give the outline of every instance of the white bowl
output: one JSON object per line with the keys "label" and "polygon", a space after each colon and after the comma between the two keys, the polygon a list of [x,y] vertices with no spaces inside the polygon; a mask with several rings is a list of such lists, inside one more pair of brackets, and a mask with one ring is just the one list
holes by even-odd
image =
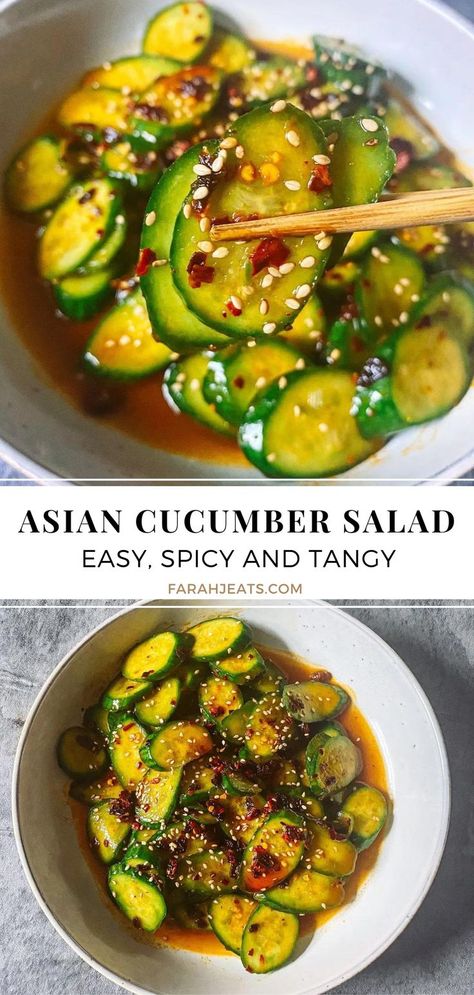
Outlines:
{"label": "white bowl", "polygon": [[[349,0],[312,4],[305,0],[273,0],[269,16],[268,5],[252,0],[217,0],[216,6],[254,37],[303,38],[317,32],[346,36],[403,76],[413,101],[433,123],[464,164],[474,167],[474,145],[470,123],[474,85],[474,30],[467,22],[433,0],[397,0],[396,9],[392,0]],[[2,389],[0,393],[0,431],[4,441],[1,456],[25,473],[73,478],[258,478],[255,469],[215,466],[196,453],[195,460],[158,451],[80,413],[53,387],[15,333],[14,325],[0,302]],[[0,165],[2,172],[13,152],[60,97],[74,87],[85,69],[104,60],[139,50],[143,27],[148,17],[169,0],[43,0],[0,0],[0,117],[2,121],[2,147]],[[404,433],[389,443],[380,454],[343,475],[356,481],[387,479],[397,480],[455,476],[467,472],[474,464],[471,427],[474,419],[474,392],[472,388],[459,406],[439,422]]]}
{"label": "white bowl", "polygon": [[430,887],[443,852],[449,819],[449,776],[446,755],[438,723],[422,690],[400,658],[374,633],[336,608],[321,603],[298,607],[286,606],[234,609],[254,627],[257,641],[276,648],[288,648],[314,664],[330,669],[351,691],[375,733],[386,764],[390,793],[394,800],[394,818],[374,868],[353,901],[303,943],[298,956],[275,975],[254,977],[245,973],[237,958],[203,956],[189,952],[147,946],[109,909],[80,850],[65,798],[65,779],[56,762],[55,749],[58,736],[66,726],[76,724],[82,710],[117,669],[118,659],[131,645],[159,627],[187,625],[213,613],[207,608],[134,607],[126,610],[91,633],[57,666],[37,699],[24,728],[16,758],[13,788],[14,833],[27,879],[41,907],[59,933],[85,961],[113,981],[135,993],[174,995],[206,995],[210,991],[225,991],[227,995],[317,995],[350,978],[379,956],[409,923]]}

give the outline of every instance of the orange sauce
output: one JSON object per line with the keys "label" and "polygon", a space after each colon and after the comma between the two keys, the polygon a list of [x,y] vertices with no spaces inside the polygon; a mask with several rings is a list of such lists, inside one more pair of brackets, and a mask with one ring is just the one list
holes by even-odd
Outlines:
{"label": "orange sauce", "polygon": [[[388,795],[388,782],[383,758],[375,736],[354,701],[338,719],[361,750],[364,765],[359,779],[378,788]],[[151,935],[133,929],[133,935],[139,940],[148,944],[184,949],[206,955],[235,956],[225,949],[215,935],[211,932],[186,929],[167,921],[155,934]],[[88,844],[83,805],[68,798],[80,846],[86,860],[97,882],[104,900],[125,928],[134,929],[109,900],[107,894],[106,870],[94,857]],[[366,880],[377,859],[385,835],[384,831],[371,847],[359,855],[354,873],[345,883],[345,900],[342,907],[355,899],[359,890]],[[265,658],[271,661],[291,680],[304,680],[314,672],[314,666],[292,654],[259,646]],[[339,912],[338,908],[321,912],[316,915],[301,917],[301,934],[312,933]],[[352,699],[354,692],[349,688]]]}

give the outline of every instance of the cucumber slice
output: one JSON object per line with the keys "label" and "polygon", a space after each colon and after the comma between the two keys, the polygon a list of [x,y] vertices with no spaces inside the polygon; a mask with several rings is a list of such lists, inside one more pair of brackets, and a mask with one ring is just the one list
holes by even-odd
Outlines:
{"label": "cucumber slice", "polygon": [[56,209],[46,227],[39,244],[39,267],[41,276],[49,280],[59,279],[69,274],[85,263],[105,240],[113,227],[120,205],[120,201],[109,179],[94,179],[74,187]]}
{"label": "cucumber slice", "polygon": [[172,354],[168,347],[154,339],[144,300],[141,292],[138,288],[113,308],[100,323],[93,333],[87,344],[83,359],[85,366],[95,374],[119,380],[136,380],[152,375],[165,367],[169,362]]}
{"label": "cucumber slice", "polygon": [[304,367],[308,362],[295,350],[280,339],[236,344],[213,355],[209,361],[203,389],[206,400],[215,406],[218,413],[228,422],[239,426],[250,404],[260,389],[287,372]]}
{"label": "cucumber slice", "polygon": [[248,66],[255,60],[255,51],[249,44],[246,39],[241,36],[227,32],[220,28],[216,28],[205,56],[207,63],[227,74],[236,73]]}
{"label": "cucumber slice", "polygon": [[179,70],[180,64],[175,58],[164,58],[157,56],[142,54],[141,55],[124,57],[104,64],[87,72],[82,81],[82,87],[103,87],[120,90],[125,90],[138,96],[151,86],[154,81],[161,76],[168,76]]}
{"label": "cucumber slice", "polygon": [[422,258],[424,264],[431,268],[443,268],[446,264],[450,239],[443,225],[425,225],[416,227],[397,230],[396,235],[404,246]]}
{"label": "cucumber slice", "polygon": [[167,58],[179,56],[179,62],[186,63],[195,62],[205,49],[212,34],[213,22],[211,10],[200,0],[196,2],[176,3],[160,11],[147,25],[143,43],[143,51],[148,54],[159,55]]}
{"label": "cucumber slice", "polygon": [[152,683],[149,681],[133,681],[120,675],[119,677],[115,678],[106,690],[102,698],[101,704],[106,711],[119,712],[117,711],[125,710],[139,701],[152,689]]}
{"label": "cucumber slice", "polygon": [[102,863],[109,865],[119,858],[124,850],[126,841],[130,833],[130,824],[122,820],[118,815],[114,814],[114,807],[117,802],[117,799],[110,799],[93,806],[89,809],[87,819],[87,831],[90,844],[94,853]]}
{"label": "cucumber slice", "polygon": [[158,680],[175,670],[181,661],[184,648],[188,641],[183,635],[172,631],[166,631],[155,634],[138,645],[127,654],[122,669],[123,676],[138,680],[142,679],[154,681]]}
{"label": "cucumber slice", "polygon": [[143,827],[160,829],[170,819],[175,809],[179,795],[182,772],[180,768],[169,771],[157,771],[151,770],[147,772],[136,788],[136,797],[137,801],[136,816]]}
{"label": "cucumber slice", "polygon": [[[228,343],[228,337],[215,331],[204,324],[186,307],[173,282],[170,266],[163,265],[158,267],[150,266],[141,278],[141,287],[145,297],[151,322],[157,338],[180,353],[187,352],[206,347]],[[193,169],[199,161],[204,146],[197,146],[190,149],[165,170],[154,189],[147,207],[142,233],[141,248],[151,250],[157,260],[169,260],[172,238],[177,215],[195,177]],[[217,143],[209,142],[207,147],[211,150],[217,149]]]}
{"label": "cucumber slice", "polygon": [[[131,841],[122,859],[121,863],[124,870],[132,869],[139,869],[153,868],[160,870],[161,861],[160,854],[145,842]],[[151,839],[154,834],[149,830]]]}
{"label": "cucumber slice", "polygon": [[109,771],[97,781],[91,783],[85,782],[73,782],[70,787],[69,793],[70,797],[79,802],[86,805],[95,805],[102,801],[109,799],[120,797],[123,791],[123,787],[118,780],[112,771]]}
{"label": "cucumber slice", "polygon": [[237,769],[226,771],[222,776],[222,786],[225,792],[232,796],[244,796],[253,795],[262,788],[255,777],[251,780]]}
{"label": "cucumber slice", "polygon": [[326,270],[320,282],[320,291],[325,293],[331,298],[339,298],[345,295],[351,291],[360,273],[360,268],[354,260],[346,259]]}
{"label": "cucumber slice", "polygon": [[105,148],[100,159],[101,168],[105,174],[114,179],[124,181],[135,190],[148,192],[155,184],[161,170],[158,154],[155,150],[150,150],[141,154],[133,151],[129,141],[123,141],[113,146]]}
{"label": "cucumber slice", "polygon": [[198,759],[211,751],[213,747],[213,741],[208,731],[196,721],[172,721],[150,738],[141,752],[142,760],[151,767],[164,770],[170,770],[184,765]]}
{"label": "cucumber slice", "polygon": [[344,92],[351,92],[357,96],[375,97],[380,89],[381,84],[387,74],[385,69],[376,60],[369,60],[363,56],[358,48],[338,38],[322,35],[318,35],[313,38],[314,53],[316,65],[321,73],[323,80],[331,82]]}
{"label": "cucumber slice", "polygon": [[342,815],[349,817],[352,821],[352,828],[350,839],[359,852],[371,846],[378,836],[386,823],[388,814],[388,807],[385,797],[382,792],[371,786],[363,784],[356,784],[343,803],[341,810]]}
{"label": "cucumber slice", "polygon": [[395,328],[408,322],[410,314],[423,291],[425,276],[420,258],[402,245],[386,242],[379,246],[373,247],[364,264],[356,292],[356,297],[364,319],[375,336],[380,337],[389,333]]}
{"label": "cucumber slice", "polygon": [[243,932],[250,916],[257,907],[256,902],[241,895],[221,895],[212,902],[210,909],[210,921],[213,931],[224,947],[238,955],[240,954]]}
{"label": "cucumber slice", "polygon": [[85,710],[83,718],[83,724],[89,729],[94,729],[107,738],[109,732],[108,717],[108,713],[103,708],[100,703],[96,703]]}
{"label": "cucumber slice", "polygon": [[159,927],[165,918],[167,911],[165,900],[160,890],[154,882],[142,876],[132,869],[126,870],[121,865],[111,868],[108,879],[109,890],[115,903],[125,915],[129,919],[139,928],[149,932],[155,932]]}
{"label": "cucumber slice", "polygon": [[58,742],[57,751],[58,763],[67,775],[77,780],[91,780],[101,775],[108,768],[107,752],[100,734],[92,730],[77,726],[63,732]]}
{"label": "cucumber slice", "polygon": [[163,383],[163,394],[168,403],[173,410],[189,415],[200,423],[217,432],[227,435],[234,435],[234,430],[220,415],[213,404],[208,403],[204,396],[203,389],[204,380],[207,374],[212,353],[205,352],[185,357],[179,361],[170,364],[166,371]]}
{"label": "cucumber slice", "polygon": [[281,332],[279,338],[300,352],[314,358],[323,350],[327,321],[323,307],[317,296],[313,294],[306,305],[293,321],[292,325]]}
{"label": "cucumber slice", "polygon": [[96,249],[92,255],[81,268],[81,273],[88,274],[92,274],[111,266],[116,263],[117,257],[125,242],[127,231],[126,219],[122,213],[115,217],[114,225],[111,232],[102,244]]}
{"label": "cucumber slice", "polygon": [[231,713],[223,720],[219,731],[227,740],[235,745],[243,745],[245,742],[245,734],[249,718],[253,711],[256,704],[255,700],[249,700],[239,709]]}
{"label": "cucumber slice", "polygon": [[240,619],[227,616],[222,616],[197,623],[186,631],[195,639],[191,652],[192,661],[213,663],[222,661],[225,656],[232,656],[245,649],[251,641],[251,635],[249,627]]}
{"label": "cucumber slice", "polygon": [[5,177],[5,193],[8,204],[13,210],[28,214],[36,213],[51,208],[63,197],[73,178],[73,170],[64,157],[65,146],[63,141],[53,136],[45,135],[32,140],[17,154],[8,168]]}
{"label": "cucumber slice", "polygon": [[181,789],[180,806],[193,807],[206,801],[210,796],[211,792],[215,791],[216,779],[216,774],[207,757],[189,764],[184,768],[181,785]]}
{"label": "cucumber slice", "polygon": [[172,75],[160,78],[147,90],[142,94],[132,110],[127,127],[130,142],[134,148],[164,148],[178,136],[183,136],[199,126],[203,120],[215,107],[220,92],[222,76],[219,71],[208,66],[197,66],[183,69]]}
{"label": "cucumber slice", "polygon": [[211,664],[211,668],[216,675],[223,678],[228,678],[236,684],[241,685],[255,678],[258,674],[263,673],[265,666],[264,661],[258,650],[254,647],[250,647],[233,656],[224,657],[222,661],[217,661]]}
{"label": "cucumber slice", "polygon": [[384,117],[384,121],[389,131],[391,141],[396,141],[408,142],[411,147],[410,151],[413,158],[417,160],[424,160],[437,154],[440,148],[439,143],[432,131],[427,128],[419,118],[414,115],[404,106],[394,99],[390,97]]}
{"label": "cucumber slice", "polygon": [[291,875],[298,865],[303,855],[306,832],[305,824],[302,818],[289,809],[273,813],[265,821],[252,838],[244,853],[241,872],[241,885],[245,892],[262,892],[275,887]]}
{"label": "cucumber slice", "polygon": [[290,958],[295,948],[299,933],[299,919],[293,914],[279,911],[260,905],[256,909],[249,919],[242,937],[241,959],[246,970],[253,974],[264,974],[281,968]]}
{"label": "cucumber slice", "polygon": [[262,826],[266,819],[265,804],[265,798],[259,793],[251,795],[239,796],[219,795],[217,799],[224,809],[224,815],[221,821],[220,825],[224,833],[240,845],[247,846],[250,842],[258,829]]}
{"label": "cucumber slice", "polygon": [[390,188],[398,193],[416,191],[448,189],[473,185],[470,180],[457,170],[447,165],[440,164],[436,163],[414,163],[397,176],[393,178],[390,184]]}
{"label": "cucumber slice", "polygon": [[332,729],[326,726],[311,739],[306,748],[306,764],[311,790],[317,797],[326,797],[336,794],[355,780],[360,773],[363,765],[362,756],[357,746],[346,736],[339,733],[337,729]]}
{"label": "cucumber slice", "polygon": [[335,684],[312,680],[286,685],[282,697],[282,705],[294,719],[300,722],[307,723],[326,721],[336,717],[350,704],[350,697],[343,688]]}
{"label": "cucumber slice", "polygon": [[143,777],[145,770],[145,766],[141,758],[140,751],[146,741],[147,735],[144,729],[131,716],[125,716],[121,722],[114,726],[109,739],[109,750],[111,763],[115,773],[123,787],[129,790],[134,790]]}
{"label": "cucumber slice", "polygon": [[294,62],[278,56],[264,60],[253,62],[245,66],[237,78],[231,81],[232,93],[236,92],[240,101],[238,105],[231,100],[231,106],[244,106],[249,109],[281,98],[289,97],[303,87],[306,81],[306,67],[298,62]]}
{"label": "cucumber slice", "polygon": [[186,662],[181,664],[174,675],[182,682],[183,692],[192,692],[198,688],[202,680],[204,680],[208,673],[207,663],[203,662],[194,663],[192,662]]}
{"label": "cucumber slice", "polygon": [[344,899],[344,883],[338,879],[310,869],[303,868],[296,870],[290,878],[281,885],[266,892],[264,898],[265,904],[272,908],[301,915],[312,914],[340,906]]}
{"label": "cucumber slice", "polygon": [[173,916],[177,923],[185,929],[190,930],[210,931],[211,927],[209,921],[209,902],[198,902],[188,905],[178,902],[172,906]]}
{"label": "cucumber slice", "polygon": [[178,877],[182,890],[187,894],[196,898],[211,898],[220,893],[230,893],[237,890],[236,869],[234,863],[224,851],[215,849],[190,855],[180,861],[178,867]]}
{"label": "cucumber slice", "polygon": [[321,874],[337,878],[345,877],[351,875],[355,868],[357,857],[357,850],[351,841],[334,839],[334,834],[331,829],[323,824],[309,823],[309,835],[304,860],[311,868]]}
{"label": "cucumber slice", "polygon": [[278,694],[270,694],[265,696],[254,707],[249,717],[245,734],[245,755],[257,763],[263,763],[274,758],[280,752],[287,749],[292,740],[295,730],[293,721],[282,705]]}
{"label": "cucumber slice", "polygon": [[218,726],[230,714],[243,706],[243,697],[238,685],[226,678],[211,675],[199,688],[199,705],[205,721],[210,722]]}
{"label": "cucumber slice", "polygon": [[325,353],[326,357],[326,362],[334,368],[349,370],[359,373],[362,366],[367,360],[373,350],[373,334],[366,324],[365,320],[358,315],[352,316],[348,314],[336,320],[332,325],[328,335]]}
{"label": "cucumber slice", "polygon": [[319,127],[303,112],[286,104],[284,109],[273,113],[268,105],[244,115],[234,123],[232,132],[222,141],[217,154],[201,155],[201,170],[207,170],[206,174],[197,176],[183,210],[178,214],[171,249],[171,265],[176,286],[188,307],[204,322],[232,337],[256,337],[279,331],[292,322],[309,297],[317,279],[326,266],[330,242],[324,238],[320,244],[311,236],[280,239],[274,238],[215,247],[208,234],[204,238],[200,222],[217,218],[274,215],[320,209],[331,206],[329,175],[321,181],[313,156],[327,153],[326,141]]}
{"label": "cucumber slice", "polygon": [[252,682],[252,689],[259,695],[277,694],[281,693],[285,682],[285,678],[282,672],[272,663],[268,660],[264,660],[265,670]]}
{"label": "cucumber slice", "polygon": [[110,270],[87,274],[73,274],[52,285],[57,307],[65,317],[79,322],[88,320],[96,315],[113,295],[113,289],[111,283],[112,274]]}
{"label": "cucumber slice", "polygon": [[352,234],[347,244],[343,254],[344,259],[358,259],[366,253],[370,249],[377,239],[378,235],[378,231],[364,231],[360,232],[356,232]]}
{"label": "cucumber slice", "polygon": [[376,443],[370,446],[361,435],[352,413],[354,386],[352,374],[339,370],[319,369],[292,373],[287,376],[287,386],[283,389],[275,382],[251,406],[240,428],[239,442],[247,458],[268,476],[303,478],[314,478],[334,475],[350,468],[366,459],[377,447]]}
{"label": "cucumber slice", "polygon": [[103,87],[97,89],[87,88],[81,89],[69,95],[60,106],[58,113],[58,122],[60,126],[79,135],[90,142],[98,142],[103,140],[104,135],[112,135],[114,138],[127,131],[129,115],[133,106],[133,99],[119,90]]}
{"label": "cucumber slice", "polygon": [[169,721],[178,706],[182,692],[182,684],[178,676],[171,676],[158,684],[152,691],[136,705],[135,714],[139,722],[150,728],[159,728]]}

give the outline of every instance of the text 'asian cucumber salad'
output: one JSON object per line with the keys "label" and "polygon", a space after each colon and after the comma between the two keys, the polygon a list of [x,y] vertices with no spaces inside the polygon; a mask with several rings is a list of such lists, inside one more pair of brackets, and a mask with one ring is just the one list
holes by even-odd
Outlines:
{"label": "text 'asian cucumber salad'", "polygon": [[293,954],[300,932],[319,925],[316,914],[328,914],[354,895],[370,849],[387,823],[389,803],[386,791],[368,782],[372,775],[381,783],[382,760],[372,765],[376,743],[345,689],[334,682],[330,673],[298,666],[302,680],[294,680],[298,662],[277,667],[270,653],[253,646],[251,630],[243,620],[227,616],[199,622],[184,632],[161,631],[135,647],[123,659],[121,672],[84,714],[84,724],[64,731],[58,745],[58,762],[72,780],[70,797],[86,806],[87,841],[103,871],[103,884],[112,900],[137,929],[185,947],[187,934],[200,935],[204,952],[206,934],[216,937],[220,947],[240,956],[244,967],[252,973],[266,973],[281,967]]}
{"label": "text 'asian cucumber salad'", "polygon": [[80,87],[60,104],[51,133],[34,138],[15,158],[6,173],[6,197],[11,208],[41,226],[35,266],[49,293],[48,313],[55,341],[45,327],[41,352],[56,350],[56,377],[86,409],[160,447],[219,462],[233,461],[238,452],[267,476],[314,478],[340,474],[378,451],[391,435],[442,416],[460,402],[472,382],[474,342],[474,225],[425,226],[385,233],[357,232],[350,236],[269,237],[249,242],[216,243],[209,234],[213,223],[374,202],[389,193],[470,185],[432,132],[395,93],[386,69],[343,42],[318,35],[302,58],[274,53],[214,25],[212,11],[202,2],[179,3],[160,11],[145,29],[142,55],[129,55],[86,72]]}

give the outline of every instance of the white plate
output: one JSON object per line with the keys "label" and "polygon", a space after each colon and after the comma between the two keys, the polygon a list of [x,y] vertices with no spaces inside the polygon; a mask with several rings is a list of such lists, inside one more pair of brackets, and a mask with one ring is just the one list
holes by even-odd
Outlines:
{"label": "white plate", "polygon": [[[413,89],[411,97],[463,161],[474,169],[474,141],[471,127],[474,83],[474,29],[442,5],[426,0],[375,0],[344,0],[312,4],[307,0],[272,0],[270,18],[268,5],[250,0],[218,0],[217,6],[254,37],[303,38],[315,32],[346,36],[399,73]],[[55,0],[0,0],[0,118],[2,122],[1,171],[7,165],[12,153],[62,95],[74,87],[86,67],[139,49],[144,23],[151,14],[169,0]],[[50,474],[68,478],[259,478],[254,468],[217,467],[199,456],[191,460],[154,449],[81,414],[56,392],[18,337],[11,321],[0,301],[2,389],[0,393],[0,431],[4,441],[0,456],[28,474],[44,476]],[[392,440],[380,454],[343,475],[355,481],[390,479],[394,480],[451,477],[467,472],[474,464],[472,426],[474,419],[474,392],[472,388],[460,405],[438,423],[409,431]]]}
{"label": "white plate", "polygon": [[54,758],[57,738],[66,726],[77,724],[81,711],[114,673],[120,656],[135,642],[161,626],[186,625],[210,615],[209,608],[177,608],[137,607],[126,610],[94,631],[59,664],[39,696],[24,727],[15,762],[13,800],[15,836],[27,879],[37,900],[55,928],[81,957],[111,980],[133,992],[166,995],[208,995],[209,991],[225,991],[227,995],[317,995],[355,975],[383,952],[410,921],[430,887],[443,852],[448,827],[450,795],[447,759],[438,723],[420,686],[400,658],[374,633],[339,610],[321,603],[300,607],[285,606],[236,609],[255,628],[257,640],[269,646],[289,648],[316,665],[330,669],[351,691],[376,735],[387,767],[390,792],[394,800],[394,819],[375,866],[353,902],[344,907],[308,941],[306,937],[296,959],[275,974],[256,978],[245,974],[237,958],[211,957],[183,951],[153,948],[140,942],[108,907],[80,850],[65,798],[65,779]]}

